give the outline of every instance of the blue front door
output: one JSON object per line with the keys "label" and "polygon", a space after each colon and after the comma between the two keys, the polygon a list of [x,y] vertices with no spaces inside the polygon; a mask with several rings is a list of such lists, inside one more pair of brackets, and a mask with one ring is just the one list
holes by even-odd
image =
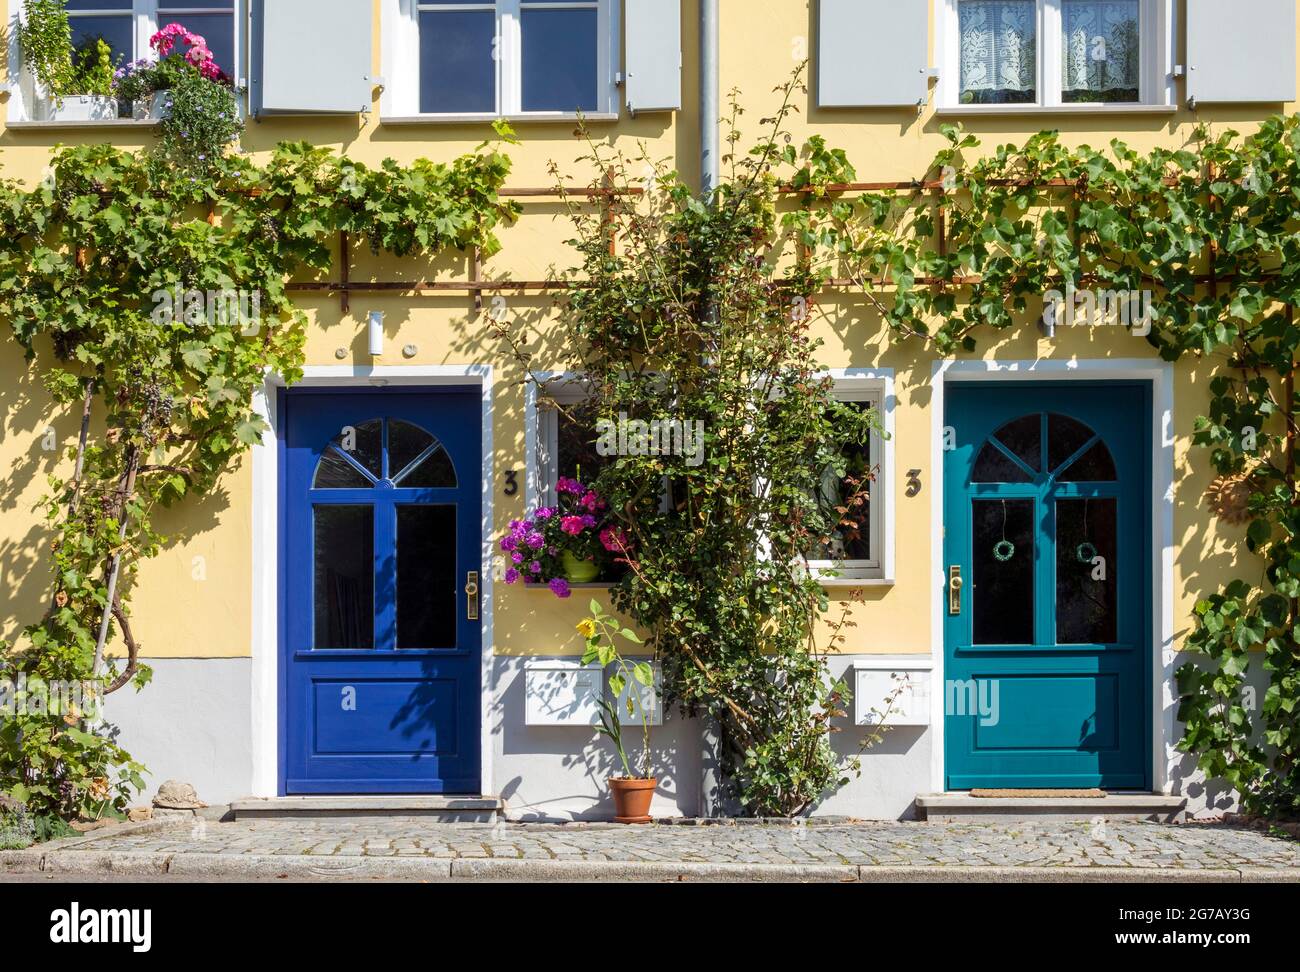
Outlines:
{"label": "blue front door", "polygon": [[281,761],[285,793],[478,793],[480,782],[480,627],[473,583],[481,570],[480,398],[477,391],[346,392],[306,390],[283,393],[281,568]]}
{"label": "blue front door", "polygon": [[1152,605],[1150,387],[1139,382],[950,384],[946,398],[944,614],[945,656],[945,768],[947,789],[1065,787],[1150,788]]}

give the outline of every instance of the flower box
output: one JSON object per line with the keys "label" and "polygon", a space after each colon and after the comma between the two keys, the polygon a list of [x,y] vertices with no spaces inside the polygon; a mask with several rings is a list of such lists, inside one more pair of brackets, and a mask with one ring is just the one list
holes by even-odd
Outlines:
{"label": "flower box", "polygon": [[97,95],[74,95],[56,99],[50,98],[46,103],[45,120],[61,122],[87,122],[117,119],[119,115],[118,101],[112,97]]}
{"label": "flower box", "polygon": [[170,108],[170,93],[166,91],[159,91],[145,98],[138,99],[132,103],[132,116],[137,120],[159,121],[169,116]]}

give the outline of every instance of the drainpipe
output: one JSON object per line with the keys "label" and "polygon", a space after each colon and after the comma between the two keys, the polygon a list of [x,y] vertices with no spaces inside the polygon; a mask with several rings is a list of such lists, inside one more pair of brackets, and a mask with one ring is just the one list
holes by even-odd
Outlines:
{"label": "drainpipe", "polygon": [[[707,202],[719,185],[721,165],[720,140],[720,21],[719,0],[699,0],[700,16],[700,54],[699,63],[700,107],[701,183],[702,196]],[[717,721],[706,715],[703,719],[699,816],[709,818],[721,815],[720,733]]]}
{"label": "drainpipe", "polygon": [[700,8],[700,100],[701,150],[701,187],[706,199],[719,184],[721,159],[720,142],[720,0],[699,0]]}

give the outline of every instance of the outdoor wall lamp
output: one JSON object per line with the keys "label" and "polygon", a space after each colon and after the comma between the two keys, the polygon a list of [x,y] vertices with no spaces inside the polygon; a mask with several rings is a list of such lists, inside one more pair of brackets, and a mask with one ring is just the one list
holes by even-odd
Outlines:
{"label": "outdoor wall lamp", "polygon": [[385,313],[377,311],[371,311],[368,315],[368,332],[369,354],[374,357],[383,355],[384,336],[383,325]]}

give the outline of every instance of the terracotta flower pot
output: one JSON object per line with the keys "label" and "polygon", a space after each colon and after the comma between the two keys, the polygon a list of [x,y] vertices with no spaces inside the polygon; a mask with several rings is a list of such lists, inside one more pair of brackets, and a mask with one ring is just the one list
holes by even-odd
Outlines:
{"label": "terracotta flower pot", "polygon": [[643,779],[631,778],[609,778],[608,782],[612,793],[615,806],[615,822],[627,824],[643,824],[652,822],[649,812],[651,801],[657,785],[656,778]]}

